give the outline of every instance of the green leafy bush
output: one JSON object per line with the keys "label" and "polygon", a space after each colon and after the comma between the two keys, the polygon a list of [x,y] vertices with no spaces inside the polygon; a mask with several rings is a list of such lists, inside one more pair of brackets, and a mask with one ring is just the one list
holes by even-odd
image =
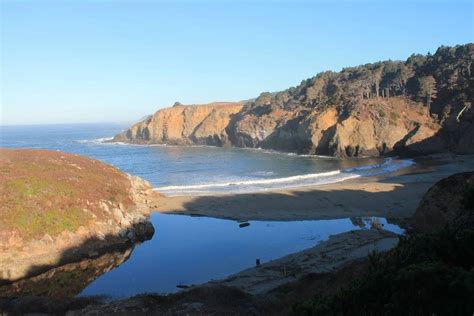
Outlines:
{"label": "green leafy bush", "polygon": [[295,305],[292,310],[294,315],[451,315],[470,315],[474,310],[474,250],[474,229],[459,231],[448,228],[436,233],[404,237],[396,248],[387,254],[369,256],[369,267],[362,277],[352,282],[350,286],[342,288],[334,295],[322,296],[317,296],[313,300]]}

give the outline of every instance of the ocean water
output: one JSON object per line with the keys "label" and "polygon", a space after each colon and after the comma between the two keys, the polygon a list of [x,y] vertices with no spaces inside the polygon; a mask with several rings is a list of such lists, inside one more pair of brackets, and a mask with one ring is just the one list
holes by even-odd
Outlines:
{"label": "ocean water", "polygon": [[305,156],[258,149],[220,148],[205,146],[194,146],[188,147],[157,145],[149,146],[105,143],[106,140],[123,130],[128,125],[108,124],[41,125],[33,126],[0,126],[0,147],[22,147],[60,150],[92,157],[115,166],[127,173],[141,177],[149,181],[155,189],[166,195],[200,194],[213,193],[252,192],[335,182],[353,178],[392,172],[412,164],[411,160],[381,159],[341,159],[325,157]]}
{"label": "ocean water", "polygon": [[[404,233],[398,226],[390,224],[383,218],[348,218],[328,220],[296,221],[250,221],[248,226],[242,228],[237,221],[221,219],[178,215],[152,214],[151,218],[156,231],[152,239],[135,247],[132,252],[123,255],[128,259],[119,265],[105,269],[97,269],[93,278],[77,273],[69,268],[62,272],[46,273],[52,277],[66,274],[57,285],[55,279],[39,281],[35,280],[27,287],[30,292],[37,288],[45,295],[45,288],[77,295],[103,295],[114,298],[129,296],[146,292],[171,293],[180,289],[176,285],[200,284],[210,280],[223,278],[240,270],[254,266],[257,258],[264,262],[311,247],[335,234],[357,229],[369,229],[373,223],[397,233]],[[305,156],[254,149],[218,148],[202,146],[185,147],[171,146],[146,146],[104,143],[104,139],[108,139],[127,126],[118,124],[79,124],[75,125],[29,126],[0,126],[0,146],[12,148],[38,148],[64,151],[92,157],[115,166],[130,174],[142,177],[147,180],[159,191],[167,195],[252,192],[273,189],[342,181],[346,179],[391,172],[412,164],[409,160],[383,159],[345,159]],[[96,265],[87,271],[93,271],[97,265],[93,259],[87,264]],[[77,268],[84,270],[85,263],[80,263]]]}

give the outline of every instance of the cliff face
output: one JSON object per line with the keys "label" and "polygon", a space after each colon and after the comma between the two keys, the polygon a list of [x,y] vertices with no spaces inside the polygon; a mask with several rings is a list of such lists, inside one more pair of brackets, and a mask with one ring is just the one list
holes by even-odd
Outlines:
{"label": "cliff face", "polygon": [[133,126],[128,130],[115,137],[114,141],[138,143],[201,144],[221,146],[257,147],[302,153],[341,156],[377,156],[395,151],[413,154],[449,151],[461,153],[474,153],[474,111],[471,103],[474,98],[474,44],[452,47],[440,47],[434,56],[413,55],[405,61],[387,61],[344,69],[340,72],[325,72],[303,81],[296,87],[275,93],[263,93],[255,100],[237,103],[179,106],[158,111],[151,117]]}
{"label": "cliff face", "polygon": [[[150,118],[136,124],[124,132],[114,137],[113,141],[118,141],[143,144],[176,144],[180,145],[201,144],[220,146],[229,145],[243,147],[264,148],[310,154],[341,156],[379,156],[400,148],[416,144],[436,134],[442,128],[435,120],[428,116],[422,105],[401,98],[379,99],[364,100],[358,105],[358,109],[345,118],[335,107],[313,110],[302,107],[290,110],[282,109],[271,104],[249,109],[242,104],[231,104],[179,106],[160,110]],[[445,147],[440,143],[436,142],[430,146],[424,145],[415,146],[411,151],[424,152],[441,151]]]}
{"label": "cliff face", "polygon": [[176,144],[180,145],[191,144],[201,144],[221,146],[228,143],[228,136],[225,129],[228,125],[233,115],[239,112],[243,108],[243,103],[226,103],[214,103],[202,105],[197,105],[186,106],[180,105],[158,111],[151,117],[134,125],[123,133],[116,136],[113,141],[121,141],[137,143]]}
{"label": "cliff face", "polygon": [[[252,147],[259,147],[271,149],[295,151],[300,153],[339,156],[377,156],[388,153],[399,147],[404,147],[416,143],[420,140],[428,138],[435,134],[441,128],[433,119],[427,116],[422,106],[400,98],[380,99],[365,100],[358,104],[358,108],[346,116],[339,112],[333,107],[309,110],[301,108],[290,111],[284,111],[276,107],[268,106],[266,111],[252,111],[240,114],[239,119],[228,127],[228,133],[232,142],[237,146]],[[436,148],[418,148],[415,150],[436,150]]]}

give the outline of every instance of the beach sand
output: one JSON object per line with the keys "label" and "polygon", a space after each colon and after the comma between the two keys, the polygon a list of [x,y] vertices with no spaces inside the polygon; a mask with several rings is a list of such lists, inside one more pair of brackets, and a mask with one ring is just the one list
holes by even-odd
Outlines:
{"label": "beach sand", "polygon": [[296,281],[303,276],[312,273],[329,273],[337,270],[349,262],[366,257],[374,251],[383,252],[391,249],[397,244],[399,239],[397,235],[383,230],[375,229],[365,230],[352,231],[335,235],[328,240],[321,243],[311,248],[264,263],[257,267],[247,269],[216,282],[223,285],[236,287],[250,294],[264,294],[284,284]]}
{"label": "beach sand", "polygon": [[240,221],[257,220],[299,220],[344,218],[372,216],[383,217],[397,223],[412,216],[425,192],[437,181],[452,174],[459,172],[474,170],[474,156],[459,156],[448,154],[442,154],[417,158],[414,165],[400,170],[395,173],[377,177],[358,178],[332,184],[302,187],[298,188],[242,194],[224,194],[168,197],[159,204],[156,211],[166,213],[187,214],[232,219]]}
{"label": "beach sand", "polygon": [[[353,218],[370,216],[385,217],[388,221],[406,228],[406,220],[413,216],[425,192],[437,181],[455,173],[474,170],[474,156],[459,156],[448,154],[441,154],[416,158],[415,164],[391,174],[376,177],[358,178],[338,183],[248,194],[228,194],[197,196],[178,196],[165,198],[157,208],[158,212],[227,218],[240,221],[257,220],[297,220],[347,218]],[[379,228],[353,231],[331,236],[328,240],[313,247],[269,262],[262,262],[261,266],[245,270],[221,280],[209,282],[209,285],[218,284],[236,287],[250,294],[264,294],[286,283],[293,282],[310,273],[322,273],[335,271],[355,260],[365,258],[372,251],[383,252],[395,247],[398,242],[398,236]]]}

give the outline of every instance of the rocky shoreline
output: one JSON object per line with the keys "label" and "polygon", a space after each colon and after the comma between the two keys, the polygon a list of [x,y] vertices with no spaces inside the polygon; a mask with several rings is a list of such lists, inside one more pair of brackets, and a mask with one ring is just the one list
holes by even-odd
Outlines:
{"label": "rocky shoreline", "polygon": [[[43,227],[38,227],[41,233],[38,237],[34,238],[29,237],[19,229],[4,232],[9,236],[0,241],[0,251],[2,255],[0,259],[0,285],[7,284],[40,274],[55,267],[89,258],[94,258],[117,249],[121,249],[151,238],[155,231],[149,219],[150,210],[157,206],[162,196],[152,190],[149,183],[139,178],[119,173],[118,175],[128,187],[126,192],[128,204],[118,203],[106,198],[98,198],[97,202],[87,200],[88,197],[80,197],[86,199],[87,208],[83,208],[80,215],[84,214],[91,219],[78,224],[74,230],[64,229],[55,234],[47,231]],[[77,174],[80,180],[82,167],[72,160],[80,158],[80,163],[85,163],[89,165],[92,160],[63,153],[57,153],[45,151],[40,152],[36,151],[35,154],[47,156],[42,160],[59,158],[78,167]],[[7,162],[9,155],[25,154],[21,150],[13,151],[2,150],[2,168]],[[52,225],[60,226],[60,218],[51,219]],[[15,178],[8,181],[16,181],[23,178]],[[24,197],[29,200],[36,197]],[[40,188],[45,191],[50,187]],[[78,204],[78,200],[71,202]],[[29,193],[32,189],[27,187]],[[72,168],[68,165],[68,169]]]}

